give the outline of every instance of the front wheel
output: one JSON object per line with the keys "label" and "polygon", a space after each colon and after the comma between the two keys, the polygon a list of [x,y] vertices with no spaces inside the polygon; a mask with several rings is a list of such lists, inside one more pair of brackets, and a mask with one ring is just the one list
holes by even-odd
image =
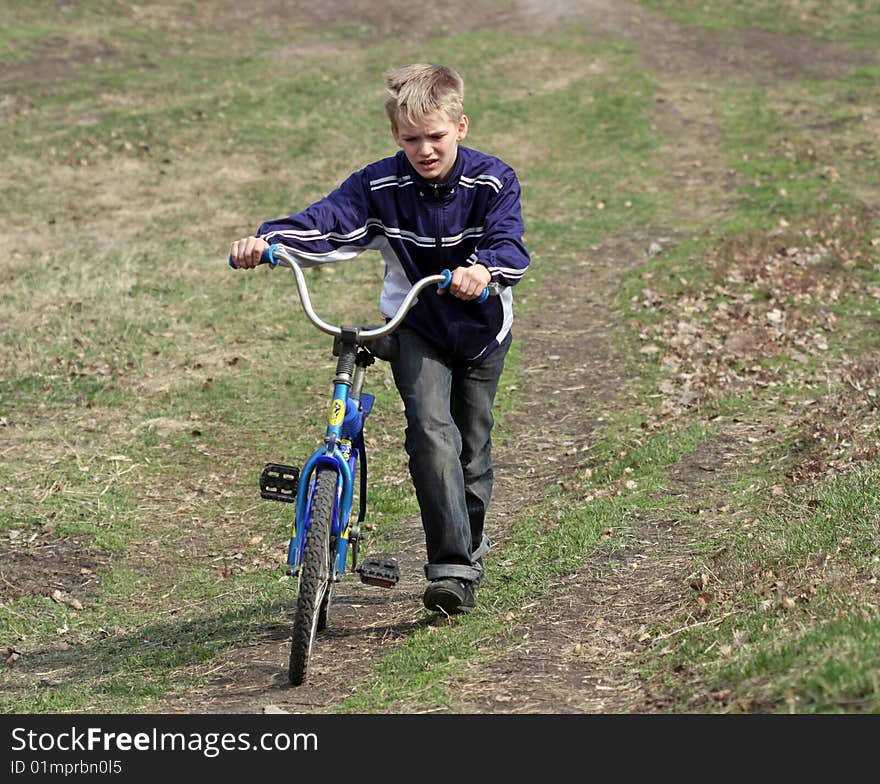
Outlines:
{"label": "front wheel", "polygon": [[330,597],[332,576],[330,543],[333,515],[337,494],[337,474],[331,468],[318,469],[311,505],[309,524],[303,555],[296,614],[293,630],[289,666],[289,679],[292,685],[301,685],[306,678],[308,667],[316,632],[326,621],[327,605]]}

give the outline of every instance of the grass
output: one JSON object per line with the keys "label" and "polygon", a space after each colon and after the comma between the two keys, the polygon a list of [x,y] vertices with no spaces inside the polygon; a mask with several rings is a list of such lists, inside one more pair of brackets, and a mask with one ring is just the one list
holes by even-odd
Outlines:
{"label": "grass", "polygon": [[[748,522],[728,518],[718,524],[739,534],[709,540],[693,571],[710,575],[711,604],[699,621],[690,612],[652,630],[659,640],[675,631],[672,643],[655,645],[644,657],[643,666],[670,695],[669,711],[728,712],[876,712],[880,705],[874,667],[878,624],[876,462],[870,461],[837,477],[818,476],[802,485],[787,486],[781,471],[798,464],[798,433],[788,433],[774,412],[774,401],[740,395],[723,403],[723,409],[702,408],[693,417],[764,421],[774,428],[776,440],[765,446],[765,459],[746,465],[725,492]],[[869,211],[878,184],[865,168],[865,156],[876,158],[870,108],[877,84],[858,68],[846,77],[821,82],[808,80],[753,90],[740,86],[721,89],[717,105],[722,119],[727,161],[742,182],[723,225],[643,266],[624,287],[620,299],[644,331],[655,323],[656,312],[628,308],[648,283],[670,301],[711,288],[714,282],[709,267],[696,263],[706,251],[723,243],[723,238],[762,230],[770,236],[783,236],[787,227],[811,217],[869,206],[856,231],[842,240],[848,258],[832,260],[828,274],[851,277],[853,294],[844,294],[833,306],[836,323],[830,349],[833,362],[853,363],[873,355],[872,302],[862,294],[876,274],[876,252],[867,245],[877,234],[877,215]],[[842,382],[824,362],[821,384],[778,390],[806,402],[823,396]],[[714,26],[747,26],[724,15],[735,6],[712,7]],[[652,366],[637,358],[629,361],[651,392]],[[787,9],[770,25],[761,16],[749,17],[748,24],[778,31]],[[863,31],[845,36],[839,24],[831,33],[860,45]],[[779,290],[755,294],[780,297]],[[708,21],[693,14],[689,23]],[[650,3],[671,12],[668,4]],[[736,4],[753,9],[761,4]]]}
{"label": "grass", "polygon": [[[759,288],[752,293],[784,304],[790,296],[804,315],[819,304],[833,313],[829,350],[821,360],[800,366],[797,383],[772,385],[772,393],[753,392],[724,403],[734,421],[760,421],[774,436],[762,442],[762,455],[741,468],[737,484],[723,488],[727,500],[747,492],[734,505],[736,516],[717,521],[721,530],[734,533],[708,540],[693,572],[708,577],[704,593],[710,605],[652,629],[658,640],[674,634],[674,643],[658,644],[645,658],[645,667],[668,692],[672,712],[876,712],[880,704],[876,681],[871,674],[876,659],[872,647],[880,620],[876,587],[880,562],[877,538],[877,463],[871,449],[859,458],[861,432],[873,444],[873,409],[848,389],[845,369],[871,359],[876,345],[864,321],[873,311],[859,294],[876,275],[876,263],[867,243],[877,230],[871,212],[839,221],[841,238],[836,244],[841,254],[814,268],[814,279],[827,275],[829,293],[839,281],[850,294],[810,303],[801,289]],[[651,265],[652,278],[669,303],[712,282],[712,265],[705,259],[702,273],[682,275],[681,253]],[[811,460],[810,449],[833,452],[832,468],[791,483],[792,474]],[[812,212],[816,196],[808,189],[792,189],[791,218]],[[813,418],[791,426],[779,412],[801,408],[815,405]],[[820,431],[829,415],[829,438],[804,442],[804,427]],[[786,355],[765,359],[765,366],[779,371],[796,366]],[[760,239],[747,254],[761,261],[769,250]],[[850,190],[836,196],[859,210],[861,199]],[[764,169],[786,164],[765,151]],[[753,201],[739,202],[740,213],[751,214]],[[651,328],[658,313],[642,318],[642,328]],[[851,430],[840,421],[844,414],[854,420]],[[775,229],[781,243],[789,242],[781,229]],[[800,241],[809,248],[812,240],[801,236]],[[694,416],[703,420],[707,413],[700,409]]]}
{"label": "grass", "polygon": [[769,511],[754,510],[757,515],[731,553],[711,565],[718,578],[708,588],[717,592],[717,611],[708,616],[709,624],[684,636],[673,655],[688,668],[687,689],[679,682],[668,686],[679,701],[676,710],[737,712],[874,713],[880,708],[876,678],[876,643],[880,627],[876,588],[880,566],[876,533],[878,505],[877,466],[868,465],[829,481],[821,481],[795,490],[795,498],[784,497]]}
{"label": "grass", "polygon": [[880,11],[872,0],[802,0],[780,3],[773,0],[751,0],[747,2],[728,3],[721,0],[639,0],[640,4],[668,15],[681,22],[717,30],[757,30],[796,35],[845,43],[849,45],[869,48],[876,45],[876,31],[880,22]]}
{"label": "grass", "polygon": [[[300,319],[292,281],[280,271],[236,275],[224,267],[229,240],[312,201],[365,161],[393,152],[381,109],[381,73],[391,62],[424,59],[452,62],[468,77],[472,144],[506,158],[520,172],[533,270],[517,291],[523,310],[547,307],[542,287],[570,283],[562,274],[603,242],[675,234],[674,246],[629,276],[620,295],[620,351],[635,385],[625,391],[590,453],[593,499],[577,483],[518,513],[479,612],[446,628],[422,628],[385,655],[339,711],[456,710],[455,686],[462,662],[488,660],[512,644],[506,615],[536,598],[536,587],[573,570],[637,515],[668,511],[666,472],[732,417],[772,417],[773,406],[760,396],[732,395],[648,432],[659,410],[657,363],[633,350],[657,314],[630,306],[647,286],[677,300],[715,283],[700,260],[727,238],[760,231],[772,239],[786,224],[876,203],[877,67],[866,65],[834,79],[794,79],[759,85],[713,82],[702,109],[717,127],[714,149],[699,149],[706,166],[732,172],[721,221],[673,187],[681,140],[654,123],[657,91],[691,97],[686,78],[644,69],[626,39],[591,39],[576,27],[547,33],[449,32],[424,41],[385,38],[355,24],[312,28],[296,20],[268,31],[241,26],[234,3],[142,3],[133,7],[93,0],[64,6],[60,28],[54,3],[0,4],[0,135],[1,324],[5,351],[0,359],[0,486],[4,491],[0,535],[48,547],[76,540],[101,580],[81,595],[83,611],[52,600],[50,583],[0,606],[0,644],[22,655],[3,675],[0,702],[6,712],[128,712],[171,700],[199,683],[219,659],[278,623],[291,589],[280,578],[287,521],[253,501],[254,472],[267,460],[294,462],[313,449],[332,371],[329,342]],[[641,665],[661,682],[675,710],[877,712],[877,468],[869,462],[834,479],[819,478],[776,497],[759,493],[728,542],[724,563],[713,562],[714,539],[694,568],[709,564],[721,574],[707,623],[644,655]],[[688,24],[813,35],[854,47],[876,46],[875,10],[868,3],[668,3],[643,3]],[[400,446],[401,418],[388,370],[374,367],[371,470],[374,482],[372,546],[393,546],[399,521],[416,511]],[[862,359],[875,352],[876,252],[880,218],[855,231],[863,261],[840,270],[861,283],[836,304],[835,353]],[[381,260],[372,256],[357,264],[311,272],[318,313],[374,320]],[[779,426],[780,460],[744,466],[729,489],[738,504],[780,481],[775,471],[800,436]],[[521,356],[514,350],[499,404],[499,438],[515,439],[504,420],[517,406]],[[689,619],[676,618],[652,631],[661,636]]]}

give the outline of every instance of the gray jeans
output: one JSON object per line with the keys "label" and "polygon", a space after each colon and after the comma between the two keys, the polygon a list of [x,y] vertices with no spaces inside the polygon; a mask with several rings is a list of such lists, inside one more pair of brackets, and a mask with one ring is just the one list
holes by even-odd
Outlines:
{"label": "gray jeans", "polygon": [[392,365],[395,382],[404,403],[407,423],[405,445],[409,458],[409,469],[416,492],[425,533],[428,562],[424,568],[427,579],[454,577],[472,581],[482,577],[482,562],[477,560],[489,547],[482,531],[492,491],[491,432],[494,422],[492,410],[497,387],[511,339],[511,334],[479,365],[470,367],[454,362],[412,330],[403,326],[397,333],[400,347],[399,358]]}

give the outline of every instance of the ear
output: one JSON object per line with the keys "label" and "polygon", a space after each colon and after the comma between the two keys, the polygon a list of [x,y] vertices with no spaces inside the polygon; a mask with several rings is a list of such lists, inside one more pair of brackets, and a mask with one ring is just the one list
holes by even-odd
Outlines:
{"label": "ear", "polygon": [[463,141],[466,137],[468,132],[469,124],[469,120],[466,114],[462,114],[458,124],[456,139],[458,141]]}
{"label": "ear", "polygon": [[394,122],[391,122],[390,127],[391,133],[394,140],[399,146],[401,146],[400,141],[399,134],[399,130],[397,126]]}

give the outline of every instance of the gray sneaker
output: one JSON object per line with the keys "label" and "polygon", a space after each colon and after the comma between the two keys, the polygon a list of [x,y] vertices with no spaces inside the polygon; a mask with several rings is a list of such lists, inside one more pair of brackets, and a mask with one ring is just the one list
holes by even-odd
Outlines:
{"label": "gray sneaker", "polygon": [[440,578],[432,581],[427,587],[424,593],[423,600],[425,607],[429,610],[445,613],[449,615],[471,612],[475,606],[475,590],[472,583],[456,578]]}

